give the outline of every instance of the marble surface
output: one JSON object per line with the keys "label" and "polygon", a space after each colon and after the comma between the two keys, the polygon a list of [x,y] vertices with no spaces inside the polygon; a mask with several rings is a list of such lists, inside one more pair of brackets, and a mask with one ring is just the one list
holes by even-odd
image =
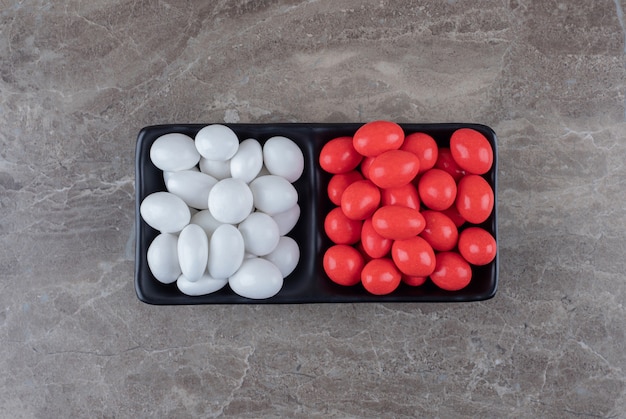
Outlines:
{"label": "marble surface", "polygon": [[[0,0],[0,372],[0,418],[103,417],[445,417],[626,417],[626,233],[625,0],[335,1],[258,1]],[[499,137],[499,177],[500,287],[494,299],[472,304],[348,304],[342,305],[154,307],[138,302],[133,289],[134,239],[134,149],[137,133],[145,125],[178,122],[364,122],[375,118],[405,122],[477,122],[493,126]]]}

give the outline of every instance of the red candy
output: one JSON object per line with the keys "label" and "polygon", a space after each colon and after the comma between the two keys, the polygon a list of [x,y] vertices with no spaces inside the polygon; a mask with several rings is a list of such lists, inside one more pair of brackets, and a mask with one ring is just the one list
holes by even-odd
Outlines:
{"label": "red candy", "polygon": [[450,148],[453,159],[459,166],[468,173],[481,175],[488,172],[492,165],[493,161],[493,152],[490,144],[486,137],[478,131],[467,128],[462,128],[454,132],[450,139]]}
{"label": "red candy", "polygon": [[355,182],[348,186],[342,195],[341,202],[341,208],[347,217],[356,220],[363,220],[371,216],[378,207],[381,197],[379,189],[369,180],[361,180]]}
{"label": "red candy", "polygon": [[450,207],[455,201],[457,190],[456,184],[452,176],[448,173],[439,169],[431,169],[422,175],[418,183],[418,191],[422,203],[432,210],[444,210]]}
{"label": "red candy", "polygon": [[399,187],[391,188],[386,188],[381,191],[381,205],[385,206],[390,205],[403,206],[415,209],[420,209],[420,202],[417,190],[411,182],[407,184]]}
{"label": "red candy", "polygon": [[399,150],[390,150],[383,153],[374,158],[369,167],[369,179],[380,188],[386,188],[399,187],[408,184],[417,174],[419,170],[420,164],[418,157],[414,154],[410,152]]}
{"label": "red candy", "polygon": [[373,121],[365,124],[356,131],[353,137],[353,146],[361,155],[369,157],[374,157],[386,151],[390,150],[399,149],[404,140],[404,131],[398,124],[388,121]]}
{"label": "red candy", "polygon": [[366,180],[370,178],[369,173],[369,169],[375,158],[376,157],[365,157],[362,161],[360,166],[361,172],[363,176]]}
{"label": "red candy", "polygon": [[372,224],[375,231],[383,237],[392,240],[400,240],[407,239],[420,233],[425,228],[425,221],[423,215],[416,209],[399,206],[383,206],[376,210],[372,217]]}
{"label": "red candy", "polygon": [[497,247],[496,242],[492,235],[484,229],[477,227],[471,227],[466,229],[459,235],[458,248],[461,255],[465,260],[474,265],[480,266],[488,264],[495,259]]}
{"label": "red candy", "polygon": [[392,258],[399,270],[406,275],[415,276],[428,276],[435,270],[435,255],[431,246],[421,237],[416,236],[409,239],[403,240],[395,240],[392,246]]}
{"label": "red candy", "polygon": [[372,219],[368,218],[363,223],[361,231],[361,240],[360,244],[366,254],[372,258],[381,258],[389,254],[393,241],[384,237],[377,233],[372,224]]}
{"label": "red candy", "polygon": [[425,240],[432,246],[434,250],[441,251],[447,251],[451,250],[456,246],[458,237],[458,231],[456,226],[452,220],[441,212],[428,210],[421,213],[425,221],[425,226],[420,235]]}
{"label": "red candy", "polygon": [[335,245],[327,249],[324,255],[323,262],[324,269],[328,277],[334,282],[340,285],[349,286],[355,285],[360,281],[362,272],[364,265],[364,259],[360,252],[351,246],[345,245]]}
{"label": "red candy", "polygon": [[456,182],[466,174],[460,166],[455,161],[449,148],[440,148],[438,154],[438,158],[436,163],[434,167],[445,171],[453,177]]}
{"label": "red candy", "polygon": [[337,284],[351,286],[360,283],[372,295],[386,295],[393,292],[402,281],[404,287],[422,286],[428,280],[441,289],[455,291],[465,288],[472,280],[472,267],[490,264],[496,259],[497,243],[488,230],[475,226],[488,220],[494,207],[494,193],[489,183],[481,175],[492,169],[494,156],[490,143],[480,132],[466,128],[458,129],[450,136],[450,147],[439,148],[435,139],[427,134],[418,132],[405,135],[400,125],[387,121],[372,121],[360,127],[352,137],[336,137],[322,147],[319,158],[321,168],[332,175],[327,190],[329,198],[336,206],[324,218],[324,231],[333,244],[324,254],[323,267],[328,277]]}
{"label": "red candy", "polygon": [[450,291],[456,291],[464,288],[470,283],[472,275],[471,266],[464,260],[462,256],[454,252],[441,252],[436,255],[436,268],[430,275],[431,279],[439,288]]}
{"label": "red candy", "polygon": [[402,282],[403,282],[409,286],[414,287],[420,286],[424,284],[426,282],[427,278],[428,277],[423,277],[404,275],[403,273],[402,278]]}
{"label": "red candy", "polygon": [[456,199],[456,207],[461,216],[471,223],[475,224],[479,224],[487,220],[493,209],[494,203],[494,196],[493,191],[487,181],[478,175],[467,175],[460,180],[458,186],[458,193]]}
{"label": "red candy", "polygon": [[418,157],[420,164],[419,173],[422,173],[434,167],[438,157],[438,148],[434,139],[427,134],[418,132],[407,135],[400,149],[401,150],[408,151],[414,154]]}
{"label": "red candy", "polygon": [[[455,205],[450,206],[452,207],[440,212],[442,213],[450,218],[454,223],[457,228],[463,226],[466,221],[460,214],[457,209]],[[457,195],[458,193],[458,186],[457,188]]]}
{"label": "red candy", "polygon": [[354,170],[360,163],[363,157],[354,149],[352,137],[339,137],[331,140],[323,146],[320,156],[320,166],[327,172],[335,174],[348,172]]}
{"label": "red candy", "polygon": [[365,265],[361,273],[361,281],[365,289],[369,292],[375,295],[385,295],[391,293],[397,288],[401,281],[401,275],[391,259],[385,258],[373,259]]}
{"label": "red candy", "polygon": [[353,244],[359,241],[361,234],[362,221],[357,220],[353,220],[345,216],[341,208],[337,207],[330,211],[326,217],[324,224],[325,232],[332,242],[336,244]]}
{"label": "red candy", "polygon": [[348,186],[354,182],[358,180],[363,180],[363,177],[360,172],[356,171],[350,171],[350,172],[338,174],[335,175],[330,179],[327,190],[329,198],[335,205],[340,206],[341,204],[341,197],[343,193]]}

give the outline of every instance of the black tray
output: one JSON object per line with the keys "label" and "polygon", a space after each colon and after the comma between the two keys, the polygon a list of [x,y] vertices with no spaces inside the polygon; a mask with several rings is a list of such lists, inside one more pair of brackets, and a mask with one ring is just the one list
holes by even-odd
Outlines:
{"label": "black tray", "polygon": [[[491,264],[480,267],[473,267],[473,276],[470,284],[460,291],[452,292],[439,289],[429,280],[421,287],[410,287],[402,283],[392,294],[383,296],[370,295],[360,284],[352,287],[345,287],[334,284],[325,275],[322,264],[323,253],[331,244],[323,232],[323,218],[333,206],[325,193],[330,176],[319,167],[318,160],[322,146],[331,139],[340,136],[351,136],[362,124],[358,123],[336,124],[297,123],[293,124],[225,124],[235,131],[240,139],[255,138],[263,143],[272,136],[286,136],[298,144],[304,153],[305,165],[303,176],[294,184],[298,192],[301,215],[296,227],[288,234],[300,245],[301,258],[297,268],[285,279],[283,287],[276,296],[263,300],[253,300],[238,296],[227,286],[215,293],[202,296],[188,296],[180,292],[174,284],[164,285],[153,277],[147,264],[147,249],[158,233],[141,219],[139,211],[140,204],[145,197],[153,192],[165,190],[162,172],[153,165],[149,157],[150,147],[158,137],[167,133],[179,132],[194,137],[199,130],[209,124],[175,124],[144,127],[139,133],[136,146],[136,239],[135,288],[138,298],[145,303],[160,305],[212,304],[324,303],[373,302],[465,302],[489,299],[496,294],[498,279],[498,255]],[[400,124],[407,134],[420,131],[431,135],[441,147],[448,147],[451,133],[460,128],[472,128],[484,134],[493,148],[494,159],[492,169],[484,176],[494,190],[494,210],[487,221],[481,225],[497,239],[497,152],[496,135],[492,129],[484,125],[456,123],[439,124]]]}

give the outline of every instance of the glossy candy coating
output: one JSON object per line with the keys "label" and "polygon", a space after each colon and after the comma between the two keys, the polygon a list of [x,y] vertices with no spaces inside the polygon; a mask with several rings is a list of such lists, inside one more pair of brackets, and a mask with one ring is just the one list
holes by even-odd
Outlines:
{"label": "glossy candy coating", "polygon": [[[461,216],[456,207],[456,205],[451,205],[448,209],[441,211],[444,214],[450,218],[454,223],[457,228],[459,228],[465,224],[466,220]],[[458,189],[457,191],[457,196],[458,194]]]}
{"label": "glossy candy coating", "polygon": [[357,171],[351,171],[345,173],[335,174],[330,180],[328,184],[327,191],[329,198],[334,205],[341,206],[341,197],[346,188],[351,184],[358,180],[363,180],[363,177],[361,173]]}
{"label": "glossy candy coating", "polygon": [[329,212],[325,218],[324,223],[324,229],[326,234],[333,243],[338,244],[353,244],[359,241],[361,234],[362,221],[348,218],[343,212],[340,207],[336,207]]}
{"label": "glossy candy coating", "polygon": [[381,206],[390,205],[403,206],[415,209],[420,209],[420,204],[419,195],[417,189],[411,182],[405,185],[393,188],[386,188],[381,190]]}
{"label": "glossy candy coating", "polygon": [[496,255],[497,247],[494,237],[487,231],[479,227],[470,227],[461,232],[458,243],[458,250],[465,260],[471,264],[479,266],[485,265],[493,261]]}
{"label": "glossy candy coating", "polygon": [[450,138],[450,148],[453,159],[459,166],[468,173],[481,175],[487,173],[491,167],[493,162],[493,151],[489,142],[485,136],[478,131],[468,128],[462,128],[455,131]]}
{"label": "glossy candy coating", "polygon": [[424,205],[433,210],[441,211],[450,207],[455,201],[457,191],[457,187],[453,177],[448,173],[440,169],[431,169],[421,175],[418,185],[418,190],[421,201]]}
{"label": "glossy candy coating", "polygon": [[456,207],[461,216],[471,223],[475,224],[479,224],[487,220],[493,210],[494,202],[494,196],[493,191],[487,181],[480,176],[476,175],[466,175],[459,181],[456,202]]}
{"label": "glossy candy coating", "polygon": [[345,136],[332,139],[323,146],[319,157],[320,166],[328,173],[336,174],[345,173],[353,170],[359,165],[363,158],[363,156],[354,149],[352,137]]}
{"label": "glossy candy coating", "polygon": [[387,258],[381,258],[379,259],[373,259],[364,266],[361,273],[361,281],[365,289],[372,294],[377,295],[384,295],[389,294],[395,290],[399,285],[401,281],[401,274],[396,267],[391,259]]}
{"label": "glossy candy coating", "polygon": [[440,288],[449,291],[457,291],[464,288],[470,283],[472,275],[471,266],[462,256],[455,252],[441,252],[436,255],[436,267],[430,276],[431,280]]}
{"label": "glossy candy coating", "polygon": [[360,244],[364,252],[371,258],[381,258],[388,255],[392,247],[393,240],[384,237],[377,233],[373,226],[371,218],[367,218],[363,223],[361,231],[361,240]]}
{"label": "glossy candy coating", "polygon": [[376,157],[365,157],[362,161],[360,166],[360,170],[362,174],[365,179],[370,179],[369,171],[372,164],[375,158]]}
{"label": "glossy candy coating", "polygon": [[356,131],[353,137],[353,143],[354,147],[361,155],[371,157],[376,156],[386,151],[400,148],[404,140],[404,130],[397,124],[390,121],[373,121],[365,124]]}
{"label": "glossy candy coating", "polygon": [[323,265],[326,275],[334,282],[340,285],[349,286],[357,284],[361,279],[361,274],[364,264],[364,259],[360,252],[351,246],[345,245],[334,245],[327,249],[324,255],[323,261]]}
{"label": "glossy candy coating", "polygon": [[399,206],[383,206],[376,210],[372,217],[372,224],[375,231],[383,237],[394,240],[400,240],[407,239],[420,233],[425,228],[425,221],[420,211],[412,208]]}
{"label": "glossy candy coating", "polygon": [[395,240],[392,246],[392,258],[399,270],[406,275],[415,276],[428,276],[435,270],[435,255],[432,247],[422,238],[417,236],[404,240]]}
{"label": "glossy candy coating", "polygon": [[434,168],[440,169],[445,171],[453,177],[456,182],[466,174],[464,170],[456,163],[449,148],[440,148],[438,152],[438,158],[435,164]]}
{"label": "glossy candy coating", "polygon": [[408,151],[414,154],[418,157],[420,164],[419,173],[422,173],[434,167],[438,157],[438,147],[436,142],[430,135],[419,132],[418,132],[407,135],[400,149],[401,150]]}
{"label": "glossy candy coating", "polygon": [[411,152],[399,150],[391,150],[382,153],[374,158],[369,168],[369,179],[380,188],[386,188],[399,187],[408,184],[417,174],[419,170],[420,164],[418,157]]}
{"label": "glossy candy coating", "polygon": [[353,183],[347,187],[342,195],[341,202],[341,208],[347,217],[356,220],[363,220],[371,216],[378,207],[380,202],[381,197],[379,189],[369,180],[361,180]]}
{"label": "glossy candy coating", "polygon": [[451,250],[456,246],[458,238],[458,229],[452,220],[441,212],[428,210],[421,213],[425,221],[425,228],[419,235],[426,240],[436,251],[447,251]]}
{"label": "glossy candy coating", "polygon": [[403,282],[409,286],[415,287],[423,285],[426,281],[428,277],[412,276],[402,274],[402,282]]}

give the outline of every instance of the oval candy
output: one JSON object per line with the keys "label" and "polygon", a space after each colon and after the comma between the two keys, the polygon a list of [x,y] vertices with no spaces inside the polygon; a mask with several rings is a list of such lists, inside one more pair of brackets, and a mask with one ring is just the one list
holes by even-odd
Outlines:
{"label": "oval candy", "polygon": [[233,157],[237,150],[239,145],[239,141],[237,136],[234,131],[225,125],[217,124],[213,124],[202,128],[195,136],[195,146],[201,156],[209,160],[213,160],[226,161]]}
{"label": "oval candy", "polygon": [[425,228],[425,220],[419,210],[407,207],[399,206],[384,206],[375,211],[372,217],[372,225],[375,231],[383,237],[392,240],[403,240],[418,235]]}
{"label": "oval candy", "polygon": [[190,169],[198,163],[201,157],[197,150],[193,139],[186,135],[179,133],[168,133],[157,138],[150,148],[150,158],[153,164],[162,171],[177,171]]}
{"label": "oval candy", "polygon": [[181,198],[169,192],[156,192],[147,196],[142,202],[140,206],[140,213],[144,221],[153,228],[163,233],[176,233],[180,231],[189,223],[191,216],[189,208]]}
{"label": "oval candy", "polygon": [[257,257],[245,259],[237,272],[230,277],[228,281],[229,285],[234,292],[243,297],[253,299],[267,299],[277,294],[283,286],[283,277],[281,272],[276,265],[265,259]]}
{"label": "oval candy", "polygon": [[276,136],[268,139],[263,146],[263,161],[269,172],[273,175],[281,176],[293,184],[302,174],[304,169],[304,157],[302,152],[295,142],[288,138],[281,136]]}
{"label": "oval candy", "polygon": [[295,205],[298,199],[298,195],[294,186],[286,179],[280,176],[271,175],[257,177],[250,184],[250,188],[252,192],[254,205],[257,209],[270,215],[274,215],[286,211]]}
{"label": "oval candy", "polygon": [[176,235],[168,233],[161,233],[151,243],[147,251],[147,262],[153,276],[161,283],[168,284],[175,282],[181,273],[178,257],[178,251],[177,247],[178,239]]}
{"label": "oval candy", "polygon": [[228,279],[217,279],[212,277],[206,272],[202,277],[195,281],[191,281],[183,275],[180,275],[176,282],[178,289],[183,293],[190,296],[199,296],[209,294],[217,291],[223,288],[228,283]]}
{"label": "oval candy", "polygon": [[208,199],[208,208],[215,219],[223,223],[237,224],[244,220],[253,210],[253,194],[248,185],[240,179],[229,178],[218,181],[210,191]]}
{"label": "oval candy", "polygon": [[205,173],[194,171],[186,170],[171,173],[166,182],[166,187],[168,191],[179,197],[190,207],[198,209],[208,209],[208,200],[209,194],[212,188],[219,181],[215,178]]}
{"label": "oval candy", "polygon": [[228,224],[223,224],[215,230],[211,238],[209,247],[207,269],[211,277],[220,279],[227,278],[236,272],[241,266],[244,256],[244,241],[242,236],[238,229],[232,225]]}
{"label": "oval candy", "polygon": [[178,257],[182,274],[191,282],[197,281],[203,274],[206,270],[209,250],[209,244],[208,239],[203,229],[199,226],[195,224],[188,224],[181,232],[179,236],[177,245],[178,253]]}
{"label": "oval candy", "polygon": [[376,185],[381,188],[390,188],[399,187],[408,184],[418,173],[420,166],[419,160],[417,156],[411,152],[400,150],[391,150],[382,153],[374,158],[369,168],[369,179]]}

